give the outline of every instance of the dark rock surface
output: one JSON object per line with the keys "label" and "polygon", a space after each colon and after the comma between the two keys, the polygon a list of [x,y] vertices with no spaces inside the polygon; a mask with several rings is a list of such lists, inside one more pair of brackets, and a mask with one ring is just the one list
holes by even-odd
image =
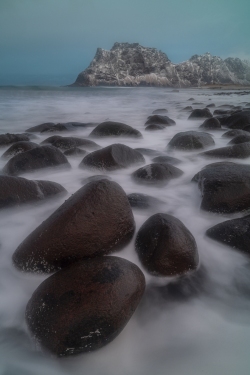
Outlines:
{"label": "dark rock surface", "polygon": [[246,134],[248,135],[243,134],[245,135],[239,135],[235,136],[232,140],[229,141],[228,145],[241,144],[241,143],[250,142],[250,133]]}
{"label": "dark rock surface", "polygon": [[231,138],[241,135],[249,135],[249,132],[247,132],[243,130],[239,129],[234,129],[236,130],[230,130],[226,132],[221,136],[227,138]]}
{"label": "dark rock surface", "polygon": [[199,128],[207,130],[216,130],[221,129],[221,125],[219,120],[218,119],[213,117],[214,118],[209,118],[204,121],[199,127]]}
{"label": "dark rock surface", "polygon": [[158,124],[168,126],[174,125],[176,124],[174,120],[165,115],[153,115],[149,116],[145,124],[146,125]]}
{"label": "dark rock surface", "polygon": [[250,255],[250,215],[240,218],[226,221],[218,224],[210,228],[206,231],[206,235],[211,238],[219,242],[229,246],[242,252]]}
{"label": "dark rock surface", "polygon": [[95,151],[85,156],[79,166],[81,168],[95,168],[101,170],[112,170],[129,167],[136,164],[145,163],[144,157],[137,151],[129,147],[122,144],[114,144],[104,148],[100,150]]}
{"label": "dark rock surface", "polygon": [[168,163],[173,165],[177,165],[181,163],[182,161],[176,158],[170,156],[166,156],[164,155],[162,156],[158,156],[153,158],[152,161],[156,163]]}
{"label": "dark rock surface", "polygon": [[48,181],[34,181],[19,177],[5,176],[0,176],[0,209],[14,206],[22,204],[36,201],[40,201],[46,198],[53,196],[57,194],[66,194],[66,190],[59,184],[54,182]]}
{"label": "dark rock surface", "polygon": [[160,109],[157,109],[152,112],[154,114],[161,114],[168,113],[168,110],[164,108]]}
{"label": "dark rock surface", "polygon": [[237,58],[228,58],[224,60],[219,57],[206,53],[203,55],[194,55],[187,61],[177,64],[173,64],[169,59],[166,54],[154,48],[150,48],[144,47],[137,43],[115,43],[110,51],[98,48],[95,56],[88,68],[79,74],[73,86],[157,86],[180,87],[188,87],[192,86],[196,87],[209,84],[230,84],[249,85],[250,81],[249,77],[250,69],[249,64]]}
{"label": "dark rock surface", "polygon": [[204,108],[202,109],[195,109],[193,110],[188,118],[189,119],[196,119],[205,118],[209,118],[213,117],[209,109],[208,108]]}
{"label": "dark rock surface", "polygon": [[55,137],[58,138],[53,140],[55,141],[52,141],[52,137],[50,137],[46,140],[42,142],[45,143],[49,140],[52,145],[53,146],[62,150],[66,150],[70,149],[74,147],[83,147],[92,150],[101,147],[91,140],[74,137]]}
{"label": "dark rock surface", "polygon": [[92,175],[94,176],[90,176],[82,179],[81,182],[81,183],[85,185],[86,184],[90,182],[93,182],[98,181],[103,179],[112,180],[112,178],[106,175]]}
{"label": "dark rock surface", "polygon": [[249,110],[245,110],[233,114],[227,117],[224,124],[227,127],[231,129],[240,129],[244,130],[245,127],[250,126],[250,112]]}
{"label": "dark rock surface", "polygon": [[193,111],[193,107],[191,106],[187,106],[182,109],[181,110],[182,112],[186,112]]}
{"label": "dark rock surface", "polygon": [[171,179],[180,177],[183,173],[184,172],[170,164],[164,163],[153,163],[140,168],[134,172],[132,174],[132,178],[136,183],[150,185],[159,186],[163,186],[167,184]]}
{"label": "dark rock surface", "polygon": [[217,213],[231,213],[243,211],[250,208],[250,166],[241,164],[237,164],[229,162],[220,162],[218,163],[213,163],[208,165],[194,176],[193,181],[198,182],[199,189],[201,190],[202,199],[201,204],[201,209]]}
{"label": "dark rock surface", "polygon": [[40,146],[28,151],[18,154],[10,159],[4,167],[3,172],[10,175],[18,175],[27,172],[31,172],[31,171],[43,168],[60,166],[64,166],[68,168],[71,167],[65,155],[61,151],[56,148],[52,146]]}
{"label": "dark rock surface", "polygon": [[166,129],[166,126],[162,124],[151,124],[147,126],[146,125],[145,131],[155,131],[162,130]]}
{"label": "dark rock surface", "polygon": [[118,122],[107,121],[102,123],[101,123],[96,127],[92,131],[89,136],[94,137],[103,137],[114,136],[119,137],[123,136],[124,137],[128,137],[141,138],[142,134],[137,130],[126,124]]}
{"label": "dark rock surface", "polygon": [[234,145],[211,150],[200,153],[201,156],[217,158],[226,158],[230,159],[231,158],[240,159],[244,159],[249,157],[250,155],[250,142],[244,142],[246,143],[242,143]]}
{"label": "dark rock surface", "polygon": [[2,158],[6,159],[20,153],[39,147],[39,145],[33,142],[27,141],[20,141],[11,145],[4,153],[1,157]]}
{"label": "dark rock surface", "polygon": [[151,157],[154,156],[158,156],[164,154],[161,152],[156,150],[145,148],[135,148],[134,150],[138,151],[139,152],[143,155]]}
{"label": "dark rock surface", "polygon": [[185,150],[191,150],[189,151],[203,149],[210,146],[214,145],[215,143],[211,135],[205,132],[189,131],[185,131],[187,132],[182,132],[178,133],[172,138],[168,144],[168,148],[172,149]]}
{"label": "dark rock surface", "polygon": [[64,203],[46,220],[31,233],[19,246],[16,250],[13,256],[13,261],[17,268],[24,271],[33,272],[53,272],[83,258],[93,257],[103,255],[118,250],[126,245],[132,239],[135,229],[135,225],[132,211],[126,195],[123,190],[117,183],[106,180],[99,180],[101,181],[92,182],[84,186],[74,194]]}
{"label": "dark rock surface", "polygon": [[139,230],[136,239],[136,251],[140,260],[149,273],[160,276],[170,276],[183,274],[197,268],[199,261],[198,252],[196,242],[193,236],[180,220],[170,215],[159,213],[150,217],[142,226]]}
{"label": "dark rock surface", "polygon": [[53,143],[59,139],[60,139],[63,137],[59,135],[55,135],[51,136],[47,138],[39,144],[44,145],[49,144],[53,145]]}
{"label": "dark rock surface", "polygon": [[158,206],[163,204],[165,203],[158,199],[145,194],[137,193],[132,193],[127,195],[129,202],[132,208],[145,209],[152,207]]}
{"label": "dark rock surface", "polygon": [[128,322],[138,305],[145,289],[145,278],[140,269],[134,264],[124,259],[116,257],[102,257],[79,262],[49,277],[36,289],[26,307],[26,321],[31,332],[38,342],[46,349],[58,356],[68,356],[91,351],[98,349],[112,341],[122,330]]}
{"label": "dark rock surface", "polygon": [[25,141],[29,141],[29,136],[22,134],[12,134],[9,133],[5,134],[1,134],[0,137],[0,146],[4,146],[9,145],[16,142]]}

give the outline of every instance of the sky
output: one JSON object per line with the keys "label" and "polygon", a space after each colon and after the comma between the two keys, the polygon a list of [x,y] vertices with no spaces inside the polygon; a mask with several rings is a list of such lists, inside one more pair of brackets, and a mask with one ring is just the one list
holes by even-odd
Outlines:
{"label": "sky", "polygon": [[206,52],[225,58],[230,56],[250,59],[250,0],[244,0],[174,0],[0,0],[0,84],[17,84],[28,79],[35,84],[40,79],[45,81],[52,77],[58,77],[58,81],[75,80],[78,74],[86,68],[93,58],[98,47],[110,50],[115,42],[136,42],[147,47],[154,47],[165,52],[172,62],[177,63],[188,59],[195,54],[202,54]]}

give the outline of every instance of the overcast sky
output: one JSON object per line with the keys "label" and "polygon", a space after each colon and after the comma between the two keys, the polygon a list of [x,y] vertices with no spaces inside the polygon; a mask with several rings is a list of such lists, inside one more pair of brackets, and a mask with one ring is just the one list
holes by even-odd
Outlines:
{"label": "overcast sky", "polygon": [[244,0],[179,0],[0,0],[0,78],[13,77],[24,76],[28,74],[39,75],[70,75],[75,78],[79,72],[85,69],[93,58],[97,48],[110,49],[115,42],[137,42],[144,46],[159,48],[174,62],[180,62],[188,59],[194,54],[202,54],[206,52],[225,58],[229,56],[238,56],[242,58],[250,58],[250,0]]}

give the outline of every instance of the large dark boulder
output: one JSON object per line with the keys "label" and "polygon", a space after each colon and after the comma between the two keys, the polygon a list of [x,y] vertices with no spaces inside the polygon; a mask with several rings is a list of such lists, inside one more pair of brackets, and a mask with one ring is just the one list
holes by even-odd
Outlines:
{"label": "large dark boulder", "polygon": [[211,238],[219,242],[229,246],[242,252],[250,255],[250,215],[241,218],[229,220],[218,224],[210,228],[206,231],[206,235]]}
{"label": "large dark boulder", "polygon": [[134,264],[122,258],[107,256],[78,262],[56,273],[45,280],[33,294],[26,308],[26,321],[32,334],[42,347],[58,356],[68,356],[91,351],[98,349],[112,341],[123,329],[133,314],[140,301],[145,289],[145,278],[140,269]]}
{"label": "large dark boulder", "polygon": [[126,168],[135,164],[145,163],[145,160],[141,153],[129,147],[122,144],[114,144],[93,152],[85,156],[79,166],[81,168],[94,168],[102,170],[113,170],[117,169]]}
{"label": "large dark boulder", "polygon": [[153,115],[149,116],[145,124],[145,125],[156,124],[162,124],[166,126],[176,125],[174,124],[176,124],[174,120],[165,115]]}
{"label": "large dark boulder", "polygon": [[183,171],[170,164],[164,163],[153,163],[140,168],[134,172],[132,174],[132,179],[136,182],[140,184],[152,185],[159,186],[163,186],[167,184],[171,179],[180,177],[183,173]]}
{"label": "large dark boulder", "polygon": [[19,246],[16,250],[13,256],[14,264],[20,269],[24,271],[39,272],[52,272],[81,259],[103,255],[118,250],[126,245],[132,239],[135,228],[133,214],[125,192],[117,183],[106,180],[97,181],[89,183],[81,188],[64,203],[46,220],[31,233]]}
{"label": "large dark boulder", "polygon": [[233,139],[228,142],[228,145],[241,144],[241,143],[250,142],[250,133],[246,134],[240,135],[238,135],[233,138]]}
{"label": "large dark boulder", "polygon": [[205,132],[189,131],[185,131],[187,132],[182,132],[178,133],[172,138],[168,144],[169,149],[187,150],[191,150],[189,151],[203,149],[210,146],[213,146],[215,143],[211,135]]}
{"label": "large dark boulder", "polygon": [[193,110],[188,118],[189,119],[196,119],[205,118],[209,118],[213,117],[212,114],[208,108],[204,108],[202,109],[195,109]]}
{"label": "large dark boulder", "polygon": [[244,130],[238,129],[234,129],[236,130],[230,130],[226,132],[221,136],[227,138],[231,138],[241,135],[249,135],[249,132],[248,132]]}
{"label": "large dark boulder", "polygon": [[250,208],[250,166],[246,165],[238,164],[227,162],[220,162],[218,163],[213,163],[208,165],[193,177],[192,181],[198,182],[199,189],[201,190],[202,199],[201,204],[201,209],[217,213],[231,213],[243,211]]}
{"label": "large dark boulder", "polygon": [[152,112],[152,114],[161,114],[168,113],[168,110],[164,108],[160,109],[157,109]]}
{"label": "large dark boulder", "polygon": [[56,148],[52,146],[40,146],[28,151],[18,154],[10,159],[4,167],[3,172],[10,175],[19,175],[19,174],[43,168],[59,166],[64,166],[69,168],[70,166],[66,157],[61,151]]}
{"label": "large dark boulder", "polygon": [[121,137],[121,136],[126,137],[141,138],[142,134],[137,130],[126,124],[118,122],[106,121],[107,122],[100,123],[90,134],[90,136],[97,137],[106,137],[110,136]]}
{"label": "large dark boulder", "polygon": [[29,141],[29,137],[27,135],[21,134],[12,134],[8,133],[6,134],[1,134],[0,137],[0,146],[4,146],[9,145],[16,142],[25,141]]}
{"label": "large dark boulder", "polygon": [[139,193],[132,193],[127,195],[129,202],[132,208],[145,209],[152,207],[156,207],[161,205],[165,203],[158,199],[145,194]]}
{"label": "large dark boulder", "polygon": [[160,276],[170,276],[183,274],[197,268],[199,261],[198,252],[196,242],[193,236],[180,220],[168,214],[159,213],[150,217],[142,226],[138,232],[135,245],[140,260],[149,273]]}
{"label": "large dark boulder", "polygon": [[221,125],[219,120],[217,118],[211,117],[213,118],[209,118],[204,121],[199,127],[199,128],[207,130],[216,130],[221,129]]}
{"label": "large dark boulder", "polygon": [[230,146],[228,146],[203,152],[198,155],[200,155],[205,157],[224,158],[232,158],[241,159],[248,158],[250,155],[250,142],[247,142],[243,143],[237,144]]}
{"label": "large dark boulder", "polygon": [[242,110],[227,117],[227,118],[224,124],[227,127],[231,129],[243,129],[243,131],[245,127],[250,125],[250,110]]}
{"label": "large dark boulder", "polygon": [[1,157],[1,158],[6,159],[23,152],[39,147],[39,145],[33,142],[27,141],[19,141],[10,146],[4,153]]}
{"label": "large dark boulder", "polygon": [[51,136],[47,138],[39,144],[44,145],[49,144],[53,145],[54,142],[63,137],[59,135],[54,135],[52,136]]}
{"label": "large dark boulder", "polygon": [[44,123],[27,129],[26,131],[29,132],[38,132],[42,133],[58,131],[67,131],[69,130],[68,127],[63,124],[57,124],[50,122],[46,123]]}
{"label": "large dark boulder", "polygon": [[25,179],[26,178],[7,176],[0,176],[0,209],[31,202],[36,201],[40,201],[46,198],[59,194],[66,193],[66,190],[59,184],[54,182],[48,181],[33,181]]}
{"label": "large dark boulder", "polygon": [[162,130],[166,129],[166,126],[161,124],[151,124],[147,126],[146,125],[145,131],[155,131]]}
{"label": "large dark boulder", "polygon": [[168,163],[173,165],[177,165],[181,163],[181,160],[178,159],[170,156],[165,155],[161,155],[161,156],[154,157],[152,160],[153,162],[158,163]]}
{"label": "large dark boulder", "polygon": [[96,143],[92,141],[87,139],[83,139],[75,137],[61,137],[53,141],[52,146],[53,146],[62,150],[66,150],[70,149],[74,147],[83,147],[87,149],[91,149],[91,150],[99,148],[100,146],[96,144]]}

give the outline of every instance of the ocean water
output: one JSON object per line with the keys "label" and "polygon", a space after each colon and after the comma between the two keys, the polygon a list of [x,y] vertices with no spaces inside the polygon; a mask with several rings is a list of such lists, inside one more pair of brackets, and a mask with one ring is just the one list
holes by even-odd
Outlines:
{"label": "ocean water", "polygon": [[[138,185],[132,181],[130,175],[138,166],[107,173],[112,180],[118,182],[127,193],[141,192],[158,198],[164,203],[146,210],[133,210],[137,229],[154,213],[161,212],[173,215],[182,221],[195,237],[198,247],[201,265],[205,268],[207,277],[205,290],[191,298],[163,301],[155,295],[142,303],[120,335],[109,345],[95,352],[65,359],[57,359],[37,347],[29,334],[24,317],[25,307],[33,292],[47,276],[21,273],[13,267],[11,259],[13,253],[23,239],[62,204],[64,200],[80,188],[82,178],[101,173],[77,168],[82,157],[69,157],[72,170],[46,169],[22,175],[30,179],[44,179],[59,182],[68,190],[68,196],[33,204],[1,210],[0,215],[0,375],[78,375],[82,374],[123,375],[236,375],[249,375],[250,369],[249,347],[250,343],[250,273],[249,258],[204,236],[206,229],[222,221],[242,215],[217,215],[200,211],[201,197],[197,185],[190,182],[195,173],[211,161],[198,156],[198,152],[167,152],[167,143],[178,131],[197,130],[202,121],[187,120],[189,113],[179,111],[194,102],[193,108],[201,108],[213,102],[217,106],[225,104],[242,105],[250,101],[249,95],[216,95],[216,90],[180,89],[178,93],[164,88],[85,88],[47,87],[1,87],[0,92],[0,133],[21,133],[30,127],[45,122],[90,122],[97,123],[108,120],[123,122],[140,130],[143,135],[143,139],[111,138],[94,140],[103,147],[113,143],[122,143],[133,148],[141,147],[153,149],[181,159],[181,164],[177,166],[184,171],[183,176],[170,182],[167,186],[161,188]],[[145,131],[144,123],[149,115],[158,108],[168,108],[168,114],[177,124],[160,131],[150,132]],[[148,285],[162,285],[172,282],[171,278],[158,278],[150,276],[141,266],[135,252],[133,240],[127,247],[115,254],[136,263],[143,270]],[[228,139],[220,137],[224,131],[211,131],[217,147],[226,145]],[[86,137],[93,131],[91,127],[59,135]],[[33,142],[39,143],[50,135],[36,133]],[[7,162],[0,158],[0,171]],[[147,164],[151,163],[151,157],[145,156]],[[249,159],[244,159],[242,163],[249,164]],[[1,154],[8,148],[1,147]]]}

